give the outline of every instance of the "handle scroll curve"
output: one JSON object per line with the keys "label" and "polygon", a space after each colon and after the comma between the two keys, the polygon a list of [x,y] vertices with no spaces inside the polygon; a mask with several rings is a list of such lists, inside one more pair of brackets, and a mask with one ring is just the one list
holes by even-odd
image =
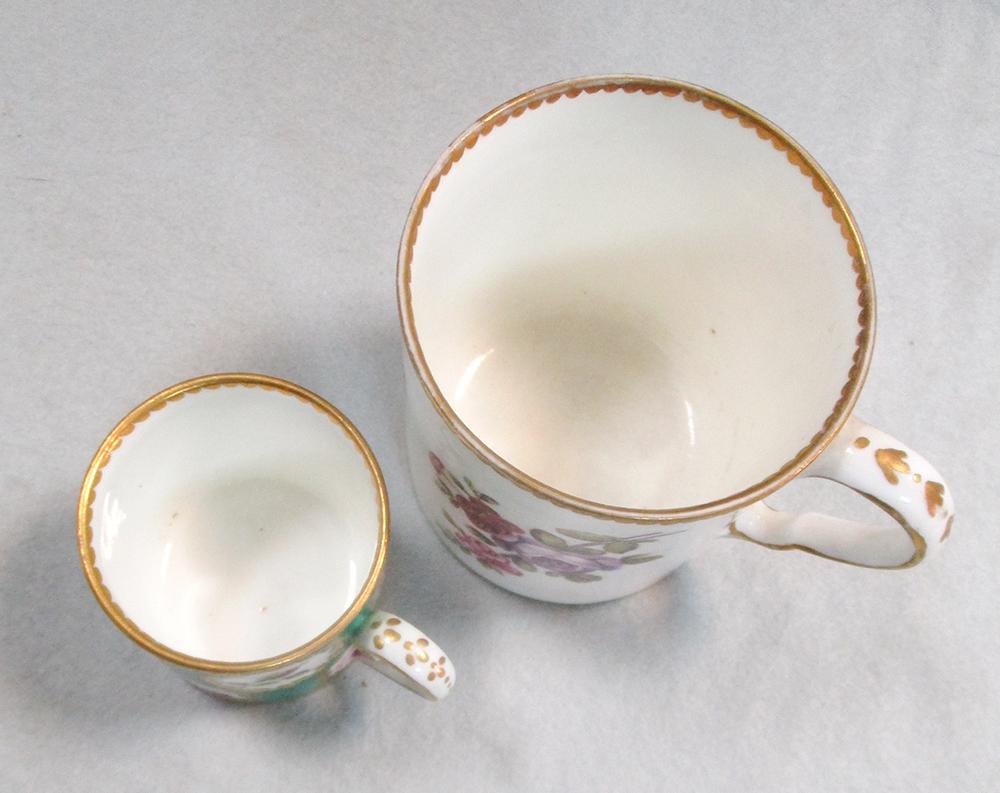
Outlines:
{"label": "handle scroll curve", "polygon": [[951,491],[934,467],[921,456],[891,436],[852,416],[831,444],[802,475],[835,481],[855,491],[888,513],[899,526],[885,526],[838,518],[818,513],[792,513],[775,510],[763,502],[758,502],[736,513],[730,525],[730,533],[735,537],[777,550],[799,550],[835,561],[875,569],[905,569],[916,565],[935,552],[951,533],[955,511]]}
{"label": "handle scroll curve", "polygon": [[376,611],[354,642],[359,659],[386,676],[428,700],[437,701],[448,695],[456,679],[456,673],[451,661],[442,651],[440,647],[414,626],[390,612]]}

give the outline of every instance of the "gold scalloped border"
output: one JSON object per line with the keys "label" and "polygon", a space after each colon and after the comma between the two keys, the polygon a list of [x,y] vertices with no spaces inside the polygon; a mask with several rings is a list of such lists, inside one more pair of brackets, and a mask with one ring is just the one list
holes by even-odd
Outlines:
{"label": "gold scalloped border", "polygon": [[[307,657],[336,637],[361,611],[376,588],[385,562],[389,536],[389,517],[387,492],[384,480],[374,455],[357,428],[334,406],[317,395],[293,383],[270,376],[252,373],[224,373],[199,377],[176,384],[156,394],[129,412],[106,437],[92,460],[84,479],[79,498],[77,527],[79,551],[84,574],[101,607],[123,632],[142,647],[163,659],[187,668],[208,672],[238,674],[258,672],[286,665]],[[260,388],[265,391],[277,391],[293,397],[317,410],[343,429],[365,460],[376,486],[380,515],[379,539],[374,559],[364,586],[348,610],[331,626],[307,643],[278,656],[249,662],[217,662],[180,653],[157,641],[138,627],[114,600],[97,565],[93,542],[93,505],[96,498],[96,489],[113,454],[138,425],[169,404],[204,390],[224,388]]]}
{"label": "gold scalloped border", "polygon": [[[404,230],[398,265],[400,274],[399,309],[407,350],[425,393],[450,428],[476,456],[514,484],[561,507],[589,516],[627,523],[668,523],[725,514],[766,496],[798,474],[829,444],[854,404],[866,374],[874,335],[874,298],[871,274],[864,245],[848,208],[832,182],[810,155],[775,125],[746,106],[706,88],[671,80],[625,76],[584,78],[548,85],[520,96],[486,114],[456,140],[426,178],[415,199]],[[554,489],[514,467],[494,452],[495,460],[482,451],[488,448],[455,413],[437,387],[418,341],[412,306],[410,267],[420,224],[439,183],[475,144],[511,119],[563,98],[572,99],[584,94],[620,92],[683,98],[735,120],[786,155],[787,160],[809,179],[839,227],[856,276],[859,330],[847,379],[830,414],[806,445],[775,473],[760,482],[725,498],[689,507],[662,510],[619,507],[591,501]]]}

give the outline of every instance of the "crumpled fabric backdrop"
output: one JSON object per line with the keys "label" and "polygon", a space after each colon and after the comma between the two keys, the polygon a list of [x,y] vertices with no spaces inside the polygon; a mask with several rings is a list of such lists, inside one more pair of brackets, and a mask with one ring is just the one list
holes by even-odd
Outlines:
{"label": "crumpled fabric backdrop", "polygon": [[[424,3],[419,6],[311,3],[13,3],[0,10],[0,787],[12,791],[437,791],[994,791],[1000,768],[1000,570],[997,403],[1000,284],[1000,9],[991,3],[797,4]],[[872,572],[728,540],[637,597],[574,609],[530,602],[490,586],[454,562],[417,514],[403,459],[402,353],[394,301],[394,254],[407,207],[424,173],[449,141],[479,114],[520,91],[567,76],[606,72],[651,73],[705,84],[745,102],[788,130],[823,164],[846,196],[867,239],[879,296],[878,342],[859,414],[913,444],[940,468],[955,491],[959,515],[951,541],[931,564],[903,573]],[[74,510],[80,478],[102,435],[134,404],[172,381],[219,370],[257,370],[298,381],[339,405],[367,436],[386,474],[395,520],[384,600],[440,640],[462,675],[449,700],[431,706],[360,665],[303,701],[260,707],[230,707],[195,691],[120,634],[100,612],[77,567]],[[780,501],[867,516],[867,507],[831,484],[795,485]]]}

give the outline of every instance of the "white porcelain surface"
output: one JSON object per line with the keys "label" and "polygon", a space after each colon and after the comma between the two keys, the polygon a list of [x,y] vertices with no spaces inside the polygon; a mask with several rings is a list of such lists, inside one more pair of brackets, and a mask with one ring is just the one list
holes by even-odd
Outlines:
{"label": "white porcelain surface", "polygon": [[159,642],[188,655],[225,662],[249,661],[279,655],[302,645],[331,626],[356,598],[368,576],[377,546],[380,516],[377,494],[366,462],[344,429],[314,407],[282,392],[240,386],[197,391],[153,414],[127,435],[104,469],[94,503],[94,545],[97,566],[114,600],[140,629]]}

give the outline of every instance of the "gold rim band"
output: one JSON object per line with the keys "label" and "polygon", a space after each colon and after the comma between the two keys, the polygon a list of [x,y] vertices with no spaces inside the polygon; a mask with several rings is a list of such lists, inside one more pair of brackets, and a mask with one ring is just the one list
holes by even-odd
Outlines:
{"label": "gold rim band", "polygon": [[[863,385],[871,358],[875,331],[874,287],[867,253],[852,215],[836,186],[813,158],[785,132],[751,109],[715,91],[681,81],[634,75],[608,75],[573,79],[544,86],[518,96],[488,112],[461,134],[449,147],[428,173],[417,193],[406,220],[399,249],[397,269],[398,309],[408,355],[425,393],[450,429],[476,456],[514,484],[558,506],[593,517],[627,523],[668,523],[707,518],[728,513],[768,496],[798,475],[828,446],[848,418]],[[706,109],[730,117],[786,155],[787,161],[809,179],[839,227],[856,276],[859,330],[848,376],[833,409],[817,432],[795,456],[767,478],[730,496],[693,506],[664,509],[638,509],[592,501],[558,490],[518,469],[487,446],[457,415],[437,385],[419,342],[412,304],[412,259],[420,225],[437,187],[466,152],[497,128],[529,111],[565,98],[572,99],[581,95],[617,91],[662,96],[700,104]]]}
{"label": "gold rim band", "polygon": [[[306,389],[285,380],[256,373],[222,373],[199,377],[176,384],[154,395],[130,411],[105,438],[91,462],[84,478],[78,503],[77,520],[78,547],[84,574],[101,607],[119,629],[139,645],[160,658],[186,668],[206,672],[239,674],[263,671],[292,663],[306,657],[326,644],[342,631],[359,615],[376,588],[384,566],[389,537],[389,513],[387,493],[383,477],[376,460],[365,440],[355,426],[330,403]],[[94,551],[92,521],[96,487],[101,480],[102,470],[127,436],[153,413],[197,391],[239,386],[279,391],[296,398],[326,415],[343,429],[362,455],[373,478],[379,506],[379,529],[375,555],[364,586],[349,608],[329,627],[310,641],[283,654],[263,659],[244,662],[220,662],[196,657],[178,652],[157,641],[143,631],[125,614],[103,582]]]}

